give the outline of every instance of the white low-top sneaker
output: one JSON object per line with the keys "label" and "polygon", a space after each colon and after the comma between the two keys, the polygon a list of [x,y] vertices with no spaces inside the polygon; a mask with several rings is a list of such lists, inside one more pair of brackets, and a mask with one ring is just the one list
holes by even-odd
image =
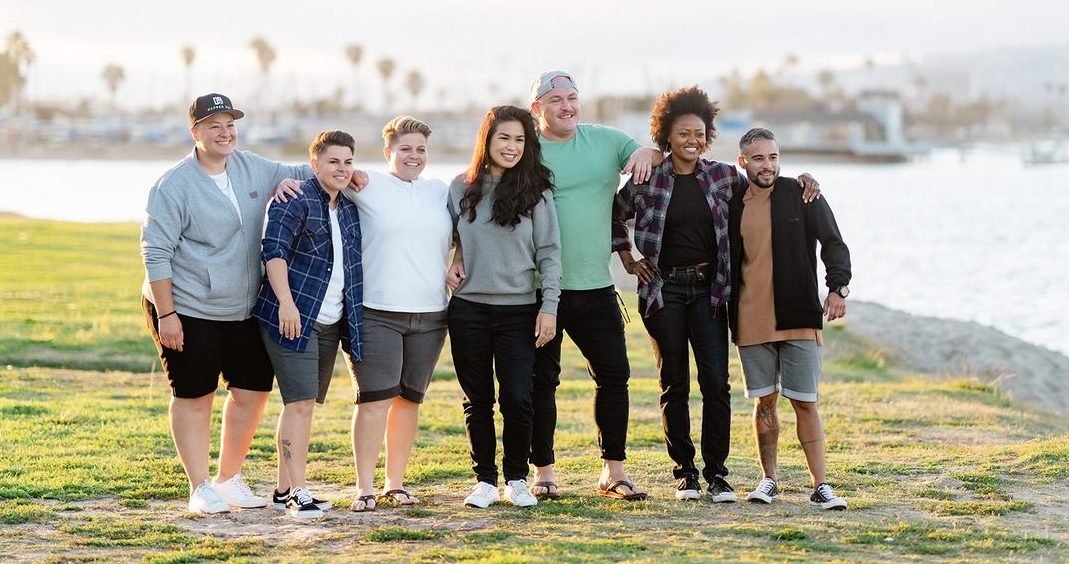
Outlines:
{"label": "white low-top sneaker", "polygon": [[466,497],[464,501],[465,505],[480,508],[485,508],[496,503],[499,499],[499,494],[496,486],[488,483],[479,481],[469,496]]}
{"label": "white low-top sneaker", "polygon": [[210,514],[224,513],[229,512],[230,507],[218,494],[213,488],[209,481],[206,480],[194,489],[190,496],[188,504],[188,510],[195,513]]}
{"label": "white low-top sneaker", "polygon": [[232,506],[242,508],[259,508],[266,507],[269,500],[265,497],[256,496],[244,482],[240,473],[222,482],[215,481],[211,484],[213,488],[225,502]]}
{"label": "white low-top sneaker", "polygon": [[529,491],[527,484],[525,480],[513,480],[507,482],[504,491],[504,497],[516,507],[529,507],[537,505],[537,500]]}

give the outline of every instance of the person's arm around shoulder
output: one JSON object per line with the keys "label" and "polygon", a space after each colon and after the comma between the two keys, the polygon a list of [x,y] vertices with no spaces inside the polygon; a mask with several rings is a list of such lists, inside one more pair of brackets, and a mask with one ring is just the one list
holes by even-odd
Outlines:
{"label": "person's arm around shoulder", "polygon": [[177,197],[178,192],[167,187],[166,180],[161,180],[150,191],[146,208],[146,215],[141,232],[141,250],[150,290],[157,313],[159,338],[162,346],[181,352],[184,348],[184,333],[181,321],[177,314],[173,297],[173,284],[172,259],[182,234],[190,222],[184,201]]}
{"label": "person's arm around shoulder", "polygon": [[542,193],[542,199],[535,207],[532,214],[533,237],[535,248],[535,260],[539,274],[542,291],[542,303],[540,311],[537,316],[535,329],[536,347],[541,347],[556,337],[556,317],[560,294],[560,287],[562,276],[561,246],[558,219],[551,192],[547,190]]}

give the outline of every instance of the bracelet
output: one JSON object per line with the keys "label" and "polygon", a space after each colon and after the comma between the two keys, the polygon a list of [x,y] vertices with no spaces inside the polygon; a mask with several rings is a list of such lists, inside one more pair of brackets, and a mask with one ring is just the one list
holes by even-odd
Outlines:
{"label": "bracelet", "polygon": [[162,315],[158,316],[157,320],[161,320],[164,318],[177,314],[177,310],[173,310],[172,312]]}

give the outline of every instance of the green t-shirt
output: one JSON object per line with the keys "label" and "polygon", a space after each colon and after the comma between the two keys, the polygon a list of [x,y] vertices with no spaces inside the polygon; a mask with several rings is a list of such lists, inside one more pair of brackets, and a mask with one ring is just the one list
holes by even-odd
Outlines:
{"label": "green t-shirt", "polygon": [[555,185],[554,199],[557,211],[561,241],[563,275],[561,288],[567,290],[583,290],[601,288],[614,285],[610,269],[611,243],[611,215],[614,196],[620,184],[620,172],[632,153],[641,146],[625,133],[612,127],[580,123],[573,138],[566,141],[550,141],[540,135],[544,163],[552,171]]}

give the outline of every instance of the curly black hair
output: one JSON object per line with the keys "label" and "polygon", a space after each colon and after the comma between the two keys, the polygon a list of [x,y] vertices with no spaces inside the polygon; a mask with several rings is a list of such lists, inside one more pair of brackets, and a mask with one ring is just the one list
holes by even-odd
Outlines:
{"label": "curly black hair", "polygon": [[652,141],[663,151],[667,153],[670,149],[669,140],[673,124],[679,117],[690,114],[697,115],[704,123],[706,131],[706,142],[711,143],[716,137],[716,129],[713,123],[714,118],[719,114],[719,108],[717,102],[711,101],[707,93],[695,85],[682,88],[662,94],[656,101],[651,115],[650,130]]}

